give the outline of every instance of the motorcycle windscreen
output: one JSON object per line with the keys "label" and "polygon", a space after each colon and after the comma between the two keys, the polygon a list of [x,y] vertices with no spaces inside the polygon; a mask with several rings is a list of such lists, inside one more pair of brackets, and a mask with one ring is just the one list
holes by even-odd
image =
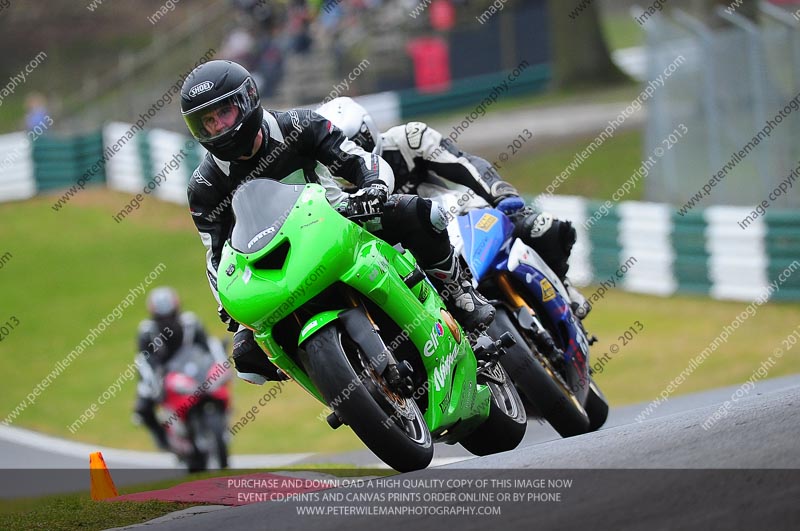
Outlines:
{"label": "motorcycle windscreen", "polygon": [[241,185],[234,195],[232,202],[232,207],[235,219],[235,223],[231,238],[231,246],[237,251],[248,254],[254,253],[262,249],[272,240],[288,217],[304,189],[304,185],[290,185],[267,179],[257,179]]}
{"label": "motorcycle windscreen", "polygon": [[463,254],[474,276],[478,282],[490,271],[499,257],[500,251],[513,230],[513,225],[506,215],[495,209],[472,210],[467,214],[459,217],[458,221],[464,247]]}
{"label": "motorcycle windscreen", "polygon": [[199,382],[203,381],[206,374],[215,361],[212,355],[204,348],[197,345],[183,346],[170,358],[166,364],[166,368],[167,372],[178,372],[189,376]]}

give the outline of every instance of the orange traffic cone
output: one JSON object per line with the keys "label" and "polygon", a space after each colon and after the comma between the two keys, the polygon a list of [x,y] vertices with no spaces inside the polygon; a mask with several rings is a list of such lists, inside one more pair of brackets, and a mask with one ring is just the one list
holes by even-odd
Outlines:
{"label": "orange traffic cone", "polygon": [[91,490],[91,498],[94,500],[102,500],[110,498],[117,497],[118,493],[104,460],[101,452],[95,452],[89,455]]}

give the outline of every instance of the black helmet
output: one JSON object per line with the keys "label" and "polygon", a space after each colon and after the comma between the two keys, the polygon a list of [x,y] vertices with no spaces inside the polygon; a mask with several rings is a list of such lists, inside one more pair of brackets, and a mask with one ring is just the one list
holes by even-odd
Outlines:
{"label": "black helmet", "polygon": [[181,91],[181,107],[183,117],[191,134],[212,154],[222,160],[231,161],[250,153],[262,122],[263,114],[257,87],[249,72],[239,64],[225,60],[214,60],[201,65],[194,69],[184,82]]}

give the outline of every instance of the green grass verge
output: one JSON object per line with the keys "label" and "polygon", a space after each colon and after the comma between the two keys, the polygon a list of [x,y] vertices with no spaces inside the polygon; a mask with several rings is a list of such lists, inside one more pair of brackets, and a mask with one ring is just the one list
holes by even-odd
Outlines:
{"label": "green grass verge", "polygon": [[[127,194],[87,189],[59,213],[50,209],[54,196],[42,196],[27,202],[3,204],[0,210],[0,239],[3,251],[13,255],[0,272],[4,302],[1,323],[14,316],[21,322],[0,344],[0,369],[12,375],[0,396],[0,422],[79,344],[121,301],[132,287],[138,286],[160,262],[167,267],[152,286],[167,284],[178,288],[184,309],[196,312],[212,333],[221,337],[226,334],[216,315],[216,303],[208,287],[204,271],[204,249],[185,208],[149,198],[135,215],[118,224],[110,217],[129,200]],[[153,448],[145,429],[131,425],[131,410],[135,392],[135,379],[125,380],[116,395],[99,408],[97,416],[71,435],[68,427],[118,379],[134,358],[137,323],[147,315],[143,295],[102,333],[97,340],[66,368],[12,424],[91,443],[139,449]],[[315,419],[323,407],[296,386],[287,386],[281,396],[264,407],[255,422],[248,424],[233,440],[233,452],[283,452],[341,450],[356,447],[357,439],[347,430],[332,431],[325,422]],[[267,389],[236,380],[234,391],[235,419],[256,403]]]}
{"label": "green grass verge", "polygon": [[[650,401],[658,395],[723,331],[747,306],[747,302],[717,301],[697,296],[677,296],[662,298],[616,291],[612,291],[599,301],[586,321],[587,329],[601,340],[592,347],[592,359],[599,360],[608,352],[611,359],[600,367],[596,379],[613,406]],[[741,383],[747,380],[800,323],[800,305],[788,303],[769,303],[759,308],[755,316],[749,318],[680,385],[674,394],[679,395]],[[769,373],[768,378],[800,373],[800,356],[790,353],[783,356]],[[645,328],[624,345],[620,337],[637,319]],[[620,347],[617,354],[610,353],[612,343]],[[587,287],[583,292],[588,296],[594,291]]]}
{"label": "green grass verge", "polygon": [[28,500],[11,504],[6,502],[0,503],[0,528],[7,530],[73,531],[77,529],[89,531],[101,530],[142,523],[198,504],[155,502],[115,502],[93,501],[86,493],[71,495],[55,496],[44,499]]}
{"label": "green grass verge", "polygon": [[[0,322],[14,316],[21,322],[0,344],[0,372],[14,376],[6,380],[0,400],[1,421],[112,309],[162,261],[167,267],[156,283],[173,285],[181,292],[184,308],[196,311],[214,334],[224,335],[204,276],[204,251],[185,208],[148,199],[137,214],[117,225],[110,217],[128,200],[125,194],[100,190],[86,190],[59,214],[51,211],[52,195],[25,202],[4,204],[0,212],[0,242],[14,256],[0,271],[4,304]],[[614,292],[598,304],[586,325],[605,342],[595,347],[595,357],[637,318],[647,329],[597,377],[614,406],[652,398],[742,310],[744,303],[714,301],[699,297],[662,298]],[[131,425],[130,414],[135,392],[135,380],[124,381],[119,392],[99,408],[99,413],[72,436],[67,427],[120,377],[134,356],[136,325],[146,315],[142,296],[116,321],[21,413],[14,425],[93,444],[135,449],[153,448],[145,430]],[[233,453],[332,452],[361,448],[361,444],[347,428],[334,431],[317,418],[323,407],[291,384],[232,439]],[[785,334],[800,321],[799,305],[771,304],[762,308],[677,391],[682,393],[745,381]],[[234,422],[256,402],[268,389],[235,382]],[[783,359],[770,376],[800,372],[798,357]]]}
{"label": "green grass verge", "polygon": [[[610,199],[619,186],[628,179],[642,165],[643,134],[637,130],[619,133],[609,139],[576,169],[570,175],[557,189],[556,193],[562,195],[576,195],[598,199]],[[503,177],[516,186],[523,195],[533,196],[542,193],[567,167],[573,160],[576,154],[582,151],[595,138],[585,137],[570,140],[555,147],[537,148],[535,152],[522,155],[517,155],[502,165],[500,172]],[[624,200],[639,200],[644,192],[644,186],[636,186]],[[483,152],[480,154],[492,161],[497,153]]]}

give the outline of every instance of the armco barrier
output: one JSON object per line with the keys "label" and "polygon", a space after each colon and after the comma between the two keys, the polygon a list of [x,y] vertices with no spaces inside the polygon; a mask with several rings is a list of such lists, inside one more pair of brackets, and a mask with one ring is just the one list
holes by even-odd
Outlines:
{"label": "armco barrier", "polygon": [[[682,216],[677,215],[673,205],[636,202],[624,202],[612,208],[607,216],[595,222],[589,230],[593,271],[589,276],[598,281],[606,278],[631,256],[637,257],[637,264],[624,276],[623,288],[630,291],[666,295],[674,293],[705,294],[717,299],[753,301],[790,264],[800,256],[800,211],[770,211],[744,230],[736,223],[752,212],[749,207],[714,206]],[[789,278],[773,296],[775,300],[800,300],[800,274]],[[591,216],[598,210],[600,202],[586,201],[587,211]],[[586,218],[572,217],[574,224],[581,225]],[[557,208],[549,208],[556,216],[562,215]]]}

